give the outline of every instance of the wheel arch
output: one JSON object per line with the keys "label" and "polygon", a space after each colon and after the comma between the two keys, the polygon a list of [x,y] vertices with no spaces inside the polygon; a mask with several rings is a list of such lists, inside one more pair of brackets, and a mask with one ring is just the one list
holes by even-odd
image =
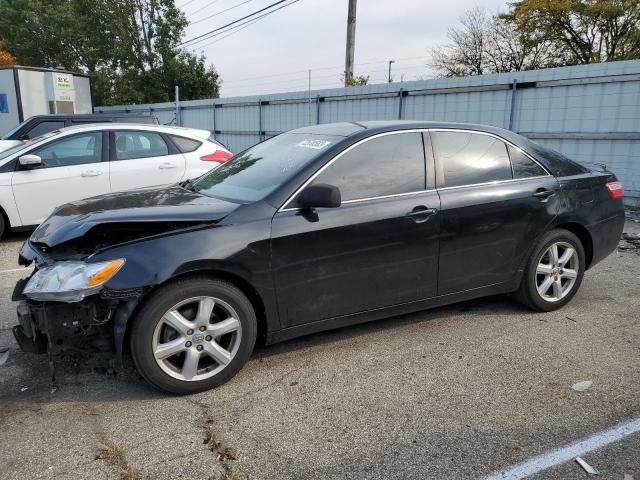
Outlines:
{"label": "wheel arch", "polygon": [[144,307],[151,294],[167,284],[174,281],[192,278],[200,278],[204,277],[213,278],[225,281],[237,287],[248,298],[251,303],[256,315],[257,325],[257,337],[259,341],[264,342],[267,336],[268,329],[266,308],[262,297],[257,290],[250,282],[238,275],[229,271],[220,269],[200,269],[181,273],[169,278],[162,282],[155,285],[146,291],[140,298],[128,319],[126,325],[126,329],[122,338],[124,351],[128,351],[129,347],[129,338],[133,323],[140,310]]}
{"label": "wheel arch", "polygon": [[593,259],[594,249],[592,236],[588,229],[582,224],[575,222],[565,222],[553,226],[553,229],[564,229],[576,235],[582,244],[585,254],[585,270],[589,269]]}

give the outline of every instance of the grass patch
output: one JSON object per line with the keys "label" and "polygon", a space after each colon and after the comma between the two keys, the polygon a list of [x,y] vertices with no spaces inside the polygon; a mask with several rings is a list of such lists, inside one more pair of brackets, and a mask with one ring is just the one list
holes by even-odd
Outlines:
{"label": "grass patch", "polygon": [[124,451],[118,446],[111,444],[104,444],[99,446],[99,453],[96,459],[100,459],[105,461],[115,467],[119,470],[119,474],[122,480],[139,480],[139,474],[137,470],[131,468],[128,464]]}

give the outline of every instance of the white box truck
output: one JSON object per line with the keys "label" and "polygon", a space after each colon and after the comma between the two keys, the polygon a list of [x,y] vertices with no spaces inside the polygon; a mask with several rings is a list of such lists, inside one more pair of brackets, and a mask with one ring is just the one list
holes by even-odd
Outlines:
{"label": "white box truck", "polygon": [[10,66],[0,68],[0,136],[7,132],[31,116],[46,114],[81,114],[92,113],[91,90],[89,76],[61,70],[31,67]]}

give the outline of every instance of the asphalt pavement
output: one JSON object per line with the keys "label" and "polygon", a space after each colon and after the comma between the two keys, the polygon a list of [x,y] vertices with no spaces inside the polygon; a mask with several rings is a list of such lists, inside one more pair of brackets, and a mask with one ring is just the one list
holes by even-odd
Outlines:
{"label": "asphalt pavement", "polygon": [[[0,369],[0,478],[7,479],[326,479],[368,479],[483,478],[563,446],[640,417],[640,250],[624,247],[587,272],[580,291],[570,304],[555,313],[533,313],[503,295],[313,335],[257,350],[242,371],[228,383],[215,390],[187,397],[172,397],[151,390],[133,370],[112,374],[107,358],[61,362],[55,391],[51,389],[47,357],[19,352],[9,328],[17,322],[10,296],[15,282],[29,272],[17,269],[17,250],[27,235],[14,235],[0,242],[0,346],[9,346],[9,356]],[[636,433],[581,456],[601,472],[601,478],[622,480],[626,474],[640,480],[640,433]],[[533,474],[536,479],[584,479],[588,474],[573,460]],[[593,382],[586,391],[575,391],[571,386],[584,380]],[[640,234],[640,224],[629,221],[624,231]]]}

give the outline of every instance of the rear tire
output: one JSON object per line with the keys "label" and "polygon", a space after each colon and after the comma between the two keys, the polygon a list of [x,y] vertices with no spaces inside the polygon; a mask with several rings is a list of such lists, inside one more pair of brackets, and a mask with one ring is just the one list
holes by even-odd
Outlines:
{"label": "rear tire", "polygon": [[216,387],[231,379],[246,363],[255,345],[257,330],[256,316],[251,303],[239,289],[230,283],[208,277],[198,277],[171,282],[155,291],[144,304],[134,320],[130,338],[131,353],[137,370],[150,384],[162,391],[180,395],[196,393]]}
{"label": "rear tire", "polygon": [[4,216],[0,210],[0,239],[2,238],[5,232],[5,221]]}
{"label": "rear tire", "polygon": [[585,268],[585,255],[583,246],[579,239],[571,232],[560,229],[555,229],[544,234],[534,249],[527,263],[519,289],[516,294],[516,298],[524,305],[536,311],[551,311],[561,308],[571,300],[578,290],[581,284]]}

